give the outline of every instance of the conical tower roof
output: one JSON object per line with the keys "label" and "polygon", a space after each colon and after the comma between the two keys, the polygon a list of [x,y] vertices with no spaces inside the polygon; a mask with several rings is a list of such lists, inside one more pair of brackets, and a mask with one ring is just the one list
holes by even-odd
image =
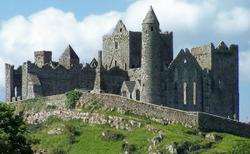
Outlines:
{"label": "conical tower roof", "polygon": [[150,8],[146,15],[146,16],[143,21],[143,23],[155,23],[159,24],[159,22],[152,7],[151,5]]}

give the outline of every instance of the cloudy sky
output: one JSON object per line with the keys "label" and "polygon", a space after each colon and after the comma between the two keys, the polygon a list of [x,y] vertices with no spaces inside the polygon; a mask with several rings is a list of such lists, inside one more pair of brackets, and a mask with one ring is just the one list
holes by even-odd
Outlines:
{"label": "cloudy sky", "polygon": [[4,63],[10,63],[17,66],[29,59],[33,61],[33,52],[39,50],[48,50],[53,51],[53,60],[57,61],[60,55],[68,44],[71,44],[81,58],[81,62],[88,62],[97,55],[97,51],[102,48],[102,35],[110,33],[119,19],[123,20],[129,30],[136,31],[141,30],[141,23],[150,5],[152,5],[160,22],[162,31],[174,31],[174,43],[175,55],[183,48],[190,48],[194,46],[198,46],[212,42],[216,45],[223,39],[227,44],[239,44],[240,53],[240,117],[241,121],[250,121],[250,93],[248,88],[250,88],[250,0],[158,0],[96,0],[76,0],[72,1],[68,0],[27,0],[23,1],[15,0],[9,0],[1,3],[0,8],[0,100],[4,100]]}

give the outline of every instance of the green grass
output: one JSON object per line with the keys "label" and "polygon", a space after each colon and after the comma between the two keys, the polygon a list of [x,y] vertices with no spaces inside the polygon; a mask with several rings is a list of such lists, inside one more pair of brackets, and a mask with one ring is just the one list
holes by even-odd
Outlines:
{"label": "green grass", "polygon": [[[135,153],[142,154],[147,153],[149,144],[151,144],[151,139],[159,133],[151,132],[147,129],[143,127],[141,128],[137,128],[131,131],[119,130],[102,125],[86,125],[79,121],[75,120],[74,121],[62,122],[64,121],[59,121],[51,123],[42,129],[32,132],[32,136],[36,138],[40,139],[40,144],[33,146],[47,149],[51,151],[56,148],[63,149],[71,154],[78,154],[84,151],[84,153],[89,154],[117,154],[121,153],[122,149],[122,145],[125,139],[130,144],[136,145],[136,149]],[[205,139],[201,136],[193,134],[187,133],[193,129],[186,128],[180,125],[173,125],[163,126],[159,124],[153,124],[154,127],[159,128],[163,131],[164,135],[164,139],[157,147],[157,149],[166,152],[166,145],[172,144],[175,142],[182,144],[187,141],[193,144],[199,145],[204,147],[211,142],[214,143],[211,148],[200,150],[199,153],[209,154],[212,153],[228,153],[232,151],[237,147],[237,151],[245,152],[250,149],[250,139],[240,137],[224,133],[217,133],[224,138],[222,141],[217,142]],[[71,144],[68,142],[68,138],[67,131],[60,135],[48,135],[47,133],[51,128],[55,128],[59,127],[63,128],[68,124],[75,126],[76,130],[80,132],[80,135],[75,137],[75,143]],[[106,130],[111,130],[118,133],[123,134],[125,138],[124,140],[111,141],[107,141],[102,139],[102,132],[108,131]]]}
{"label": "green grass", "polygon": [[19,112],[21,112],[29,110],[40,111],[46,109],[47,107],[46,100],[48,99],[45,97],[39,97],[37,98],[31,99],[22,101],[21,103],[15,103],[11,104],[14,105],[16,109],[17,114]]}
{"label": "green grass", "polygon": [[[70,154],[78,154],[82,153],[87,154],[117,154],[122,153],[122,146],[126,141],[130,145],[135,146],[136,151],[133,153],[140,154],[148,153],[148,147],[152,144],[151,139],[160,133],[150,131],[145,127],[148,126],[159,129],[163,132],[164,136],[163,140],[157,145],[156,149],[161,151],[167,154],[166,146],[170,144],[172,145],[175,143],[179,146],[186,144],[198,145],[202,149],[195,153],[209,154],[220,153],[230,153],[234,154],[241,153],[250,153],[250,139],[237,136],[225,133],[215,133],[224,138],[220,141],[214,141],[210,139],[205,139],[202,135],[198,135],[199,130],[186,128],[179,124],[163,125],[151,120],[148,117],[136,115],[129,112],[122,113],[118,113],[116,108],[113,112],[105,108],[97,102],[88,102],[82,110],[82,112],[95,112],[107,116],[119,116],[126,120],[132,119],[142,123],[142,128],[134,128],[130,131],[112,128],[106,125],[89,125],[77,120],[67,121],[63,121],[53,116],[48,118],[48,120],[39,126],[30,126],[31,135],[32,137],[40,140],[40,144],[33,145],[33,149],[45,149],[50,153],[55,149],[61,149],[68,152]],[[32,108],[38,111],[46,109],[45,97],[38,99],[30,100],[21,104],[23,109],[27,109],[31,110]],[[111,141],[102,139],[102,133],[109,130],[118,134],[122,134],[124,139]],[[71,126],[80,134],[73,136],[73,142],[70,142],[69,130],[68,132],[65,127],[69,125]],[[54,128],[62,128],[66,131],[59,135],[48,135],[48,131]]]}

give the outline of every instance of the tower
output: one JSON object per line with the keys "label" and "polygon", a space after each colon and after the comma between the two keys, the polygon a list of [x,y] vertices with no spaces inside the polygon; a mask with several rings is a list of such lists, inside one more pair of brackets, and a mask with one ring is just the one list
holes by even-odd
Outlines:
{"label": "tower", "polygon": [[141,101],[146,102],[157,104],[161,104],[161,89],[160,79],[161,66],[160,45],[160,34],[159,23],[157,18],[154,12],[152,7],[151,6],[142,24],[142,72],[143,70],[142,77],[142,88]]}
{"label": "tower", "polygon": [[38,67],[42,68],[41,67],[47,63],[48,63],[50,62],[52,58],[51,59],[52,55],[52,52],[50,51],[37,51],[34,53],[35,57],[35,63]]}
{"label": "tower", "polygon": [[102,51],[99,51],[98,54],[98,64],[96,68],[96,76],[95,78],[94,89],[90,92],[95,93],[99,93],[103,92],[101,85],[102,80],[101,79],[102,63]]}
{"label": "tower", "polygon": [[9,64],[5,64],[5,94],[6,92],[5,97],[6,97],[5,100],[9,102],[12,101],[12,97],[14,96],[14,66]]}

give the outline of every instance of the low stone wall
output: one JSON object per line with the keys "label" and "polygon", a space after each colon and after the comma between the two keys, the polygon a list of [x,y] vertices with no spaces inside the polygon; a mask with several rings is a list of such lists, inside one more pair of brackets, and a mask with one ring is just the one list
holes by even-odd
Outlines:
{"label": "low stone wall", "polygon": [[152,117],[163,120],[163,122],[170,123],[180,123],[185,126],[189,126],[194,128],[198,128],[203,131],[211,131],[224,132],[233,134],[245,137],[250,137],[250,125],[229,119],[201,112],[191,112],[179,110],[167,107],[146,103],[136,101],[128,99],[124,97],[119,96],[110,94],[103,94],[83,93],[80,102],[84,102],[91,101],[95,100],[111,108],[121,108],[132,113],[149,117],[153,118]]}
{"label": "low stone wall", "polygon": [[241,136],[246,137],[250,137],[250,125],[229,119],[213,115],[205,113],[198,113],[198,127],[200,130],[209,131],[225,132]]}
{"label": "low stone wall", "polygon": [[[162,106],[146,103],[136,101],[122,97],[117,95],[107,94],[99,94],[84,92],[82,92],[82,95],[79,101],[78,107],[81,107],[81,105],[90,101],[97,101],[105,106],[109,108],[114,108],[121,109],[125,111],[128,111],[135,114],[145,116],[151,118],[160,119],[164,123],[179,123],[187,127],[197,128],[203,131],[208,131],[225,132],[245,137],[250,137],[250,125],[229,119],[202,112],[189,112]],[[63,95],[56,95],[47,97],[46,102],[51,105],[64,106],[64,102],[67,96]]]}
{"label": "low stone wall", "polygon": [[81,97],[80,100],[80,104],[85,102],[92,101],[97,101],[104,104],[106,106],[110,108],[120,108],[135,114],[140,115],[141,115],[152,118],[160,119],[165,123],[180,123],[187,127],[197,127],[198,121],[198,113],[196,112],[187,112],[179,110],[161,106],[150,104],[140,102],[128,99],[127,98],[115,95],[107,94],[101,94],[88,93],[84,92]]}

